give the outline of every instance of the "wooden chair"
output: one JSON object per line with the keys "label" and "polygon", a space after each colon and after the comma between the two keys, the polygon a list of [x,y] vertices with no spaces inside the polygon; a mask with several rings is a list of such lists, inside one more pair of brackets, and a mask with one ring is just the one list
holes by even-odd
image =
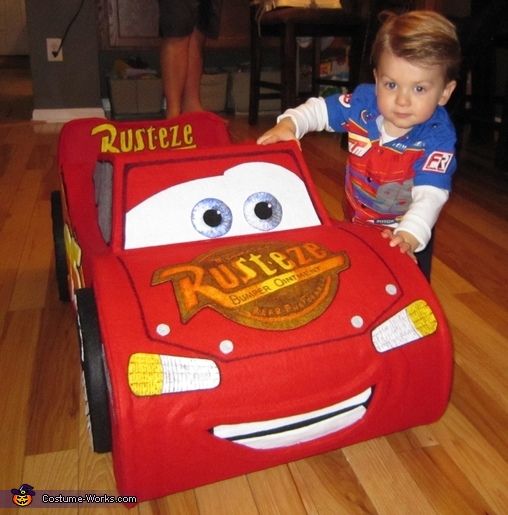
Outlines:
{"label": "wooden chair", "polygon": [[[250,20],[251,39],[250,56],[250,83],[249,124],[257,123],[260,99],[281,98],[281,110],[295,106],[300,98],[297,88],[297,37],[311,37],[313,42],[312,75],[312,95],[318,95],[320,85],[346,86],[349,90],[358,84],[362,73],[366,74],[368,59],[367,36],[374,19],[376,1],[342,0],[343,9],[284,7],[265,12],[260,17],[257,3],[251,3]],[[350,37],[349,72],[349,80],[326,80],[319,77],[320,51],[319,37]],[[281,79],[280,84],[261,80],[262,60],[262,49],[265,38],[279,38]],[[261,92],[261,88],[270,89],[271,93]]]}
{"label": "wooden chair", "polygon": [[[462,48],[463,58],[461,72],[456,90],[447,106],[457,128],[459,148],[462,146],[465,126],[470,125],[469,141],[480,143],[487,143],[495,141],[495,133],[497,132],[494,161],[496,167],[505,171],[508,170],[508,81],[501,85],[502,93],[497,91],[499,65],[496,61],[500,55],[499,50],[503,49],[505,53],[508,48],[508,13],[506,0],[491,0],[487,2],[473,2],[471,16],[463,19],[451,19],[457,25]],[[496,118],[496,106],[502,116],[499,122]],[[471,84],[471,90],[467,91],[467,83]]]}

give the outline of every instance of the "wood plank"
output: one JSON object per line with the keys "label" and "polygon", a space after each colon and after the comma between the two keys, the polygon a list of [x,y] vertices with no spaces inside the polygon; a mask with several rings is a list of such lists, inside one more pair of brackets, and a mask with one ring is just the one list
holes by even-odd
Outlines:
{"label": "wood plank", "polygon": [[175,515],[200,515],[194,490],[192,489],[179,493],[173,494],[157,500],[144,502],[138,505],[139,515],[164,515],[168,514]]}
{"label": "wood plank", "polygon": [[[479,233],[472,228],[470,223],[450,217],[446,217],[441,220],[436,230],[435,255],[487,296],[504,304],[508,304],[508,291],[505,286],[508,282],[508,271],[506,265],[506,255],[501,245],[496,241],[489,239],[487,235]],[[481,260],[478,252],[481,248],[483,258]],[[456,244],[459,239],[461,244]]]}
{"label": "wood plank", "polygon": [[427,498],[429,498],[436,512],[440,514],[459,515],[489,513],[490,507],[478,492],[474,486],[462,472],[459,467],[445,451],[441,446],[433,446],[428,448],[416,449],[402,453],[399,456],[404,465]]}
{"label": "wood plank", "polygon": [[[508,485],[507,464],[494,446],[488,441],[482,435],[458,408],[451,404],[441,422],[432,426],[433,435],[441,444],[451,458],[455,462],[462,473],[475,487],[478,492],[489,505],[492,513],[504,513],[508,502]],[[504,434],[506,439],[506,430]]]}
{"label": "wood plank", "polygon": [[40,177],[38,173],[33,171],[27,171],[21,174],[14,168],[16,161],[9,164],[9,171],[0,182],[0,201],[4,211],[0,213],[1,218],[0,227],[0,241],[4,243],[0,247],[0,329],[5,315],[8,309],[15,286],[16,278],[19,272],[20,262],[30,224],[34,206],[40,185]]}
{"label": "wood plank", "polygon": [[32,408],[30,412],[26,450],[27,454],[36,454],[77,448],[79,439],[78,429],[81,400],[81,392],[79,350],[76,325],[70,304],[62,304],[56,297],[56,291],[52,291],[48,296],[53,298],[54,308],[48,301],[48,307],[43,310],[41,328],[34,353],[36,365],[31,378],[31,390],[29,404]]}
{"label": "wood plank", "polygon": [[280,465],[282,466],[273,467],[263,471],[252,473],[247,475],[248,482],[250,487],[258,510],[260,514],[290,513],[293,515],[304,515],[307,513],[300,497],[298,489],[295,484],[293,478],[287,465]]}
{"label": "wood plank", "polygon": [[494,399],[472,378],[457,364],[454,373],[454,387],[452,393],[452,403],[471,423],[480,434],[495,447],[498,453],[502,456],[505,461],[508,461],[508,440],[507,436],[508,424],[508,411]]}
{"label": "wood plank", "polygon": [[372,503],[344,455],[342,451],[336,451],[291,463],[289,466],[294,478],[308,514],[334,513],[361,514],[370,514],[377,513]]}
{"label": "wood plank", "polygon": [[[23,477],[34,487],[36,494],[34,501],[34,505],[40,506],[41,501],[41,497],[44,493],[48,495],[55,496],[61,495],[68,496],[78,495],[78,476],[77,478],[78,453],[76,448],[71,450],[27,456],[25,460],[24,473]],[[51,515],[56,512],[63,515],[77,515],[79,512],[79,506],[54,505],[50,507],[38,507],[36,512],[45,515]],[[25,509],[20,508],[20,513]]]}
{"label": "wood plank", "polygon": [[237,515],[241,513],[243,515],[258,515],[259,513],[251,490],[246,476],[243,475],[238,477],[224,481],[217,482],[210,485],[203,486],[195,489],[195,493],[200,515]]}
{"label": "wood plank", "polygon": [[467,292],[456,294],[457,300],[464,304],[495,331],[499,334],[504,335],[508,334],[508,312],[504,308],[503,304],[486,296],[480,292],[475,291],[473,292]]}
{"label": "wood plank", "polygon": [[465,329],[460,329],[451,321],[455,345],[455,362],[465,370],[468,375],[505,409],[508,409],[508,399],[506,395],[508,388],[508,377],[506,377],[503,356],[505,349],[503,345],[504,338],[489,327],[484,325],[481,332],[474,325],[475,317],[466,310],[463,310],[465,317],[470,315],[473,320]]}
{"label": "wood plank", "polygon": [[[470,199],[452,193],[451,201],[445,207],[446,215],[452,217],[457,220],[465,220],[469,222],[475,231],[483,235],[490,240],[496,242],[503,250],[508,251],[508,221],[504,216],[500,217],[498,212],[478,205]],[[475,212],[476,216],[472,220],[471,213]]]}
{"label": "wood plank", "polygon": [[404,464],[394,451],[385,438],[378,438],[343,449],[344,454],[373,504],[376,511],[380,514],[392,515],[409,513],[427,515],[438,513],[434,508],[431,501],[420,488],[416,481],[408,474]]}
{"label": "wood plank", "polygon": [[1,418],[0,431],[0,485],[12,488],[23,480],[23,472],[26,440],[29,436],[27,430],[31,407],[29,401],[31,384],[30,379],[33,370],[36,365],[34,350],[36,346],[40,325],[41,316],[38,310],[9,312],[6,317],[4,330],[0,332],[0,412]]}
{"label": "wood plank", "polygon": [[53,257],[53,248],[52,241],[48,236],[51,232],[51,225],[50,204],[48,200],[36,202],[32,214],[32,219],[27,230],[18,268],[19,268],[11,298],[9,309],[14,310],[43,308],[46,298],[50,261]]}

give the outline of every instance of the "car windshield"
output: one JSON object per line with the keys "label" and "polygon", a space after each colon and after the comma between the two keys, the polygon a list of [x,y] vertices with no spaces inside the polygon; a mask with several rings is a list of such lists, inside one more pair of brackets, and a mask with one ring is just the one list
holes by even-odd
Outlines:
{"label": "car windshield", "polygon": [[320,225],[320,220],[303,180],[298,174],[287,168],[287,163],[278,164],[266,161],[235,162],[211,159],[210,162],[184,160],[180,163],[172,162],[134,166],[128,171],[124,241],[126,249],[138,248],[208,239],[277,231]]}

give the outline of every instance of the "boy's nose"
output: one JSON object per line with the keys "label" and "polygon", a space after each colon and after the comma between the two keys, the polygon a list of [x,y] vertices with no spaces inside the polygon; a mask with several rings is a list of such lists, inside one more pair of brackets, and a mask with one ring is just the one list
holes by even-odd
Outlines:
{"label": "boy's nose", "polygon": [[395,100],[397,105],[404,106],[405,106],[409,105],[410,101],[409,95],[406,92],[399,90]]}

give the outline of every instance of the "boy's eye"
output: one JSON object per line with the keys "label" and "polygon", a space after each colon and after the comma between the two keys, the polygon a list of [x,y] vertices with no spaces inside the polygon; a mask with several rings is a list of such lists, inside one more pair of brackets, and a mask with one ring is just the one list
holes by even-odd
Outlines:
{"label": "boy's eye", "polygon": [[415,90],[418,93],[422,93],[426,91],[426,88],[423,86],[417,86],[416,85]]}
{"label": "boy's eye", "polygon": [[393,82],[387,82],[385,83],[385,87],[390,90],[392,90],[396,88],[396,83],[392,81]]}

